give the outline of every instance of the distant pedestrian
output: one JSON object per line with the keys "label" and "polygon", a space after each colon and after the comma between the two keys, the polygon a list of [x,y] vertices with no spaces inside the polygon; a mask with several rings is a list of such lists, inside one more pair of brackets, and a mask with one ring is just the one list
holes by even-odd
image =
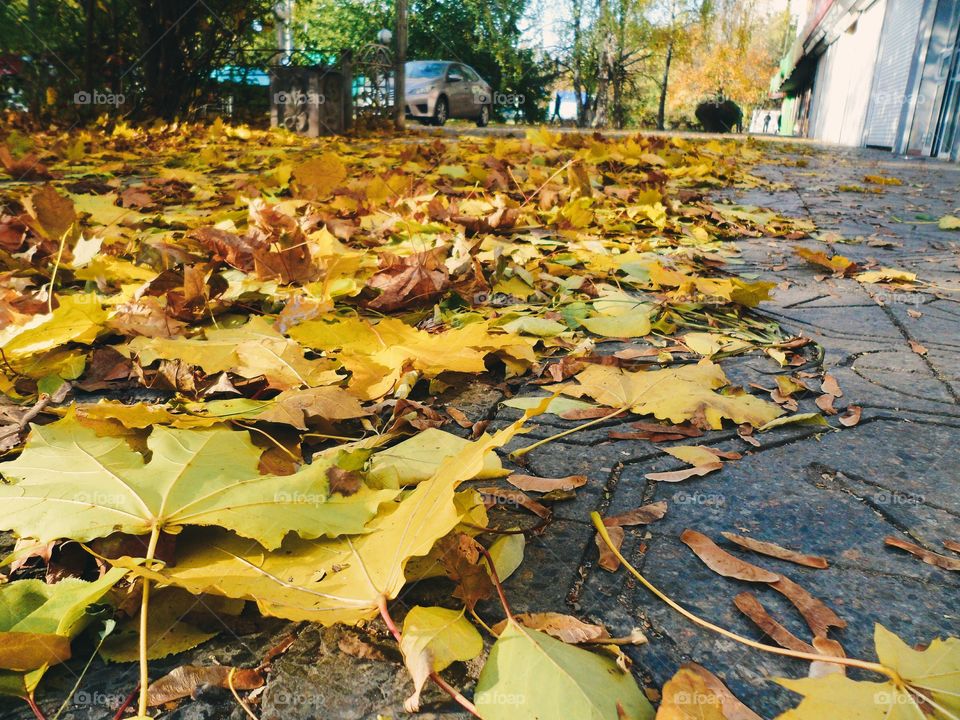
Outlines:
{"label": "distant pedestrian", "polygon": [[560,112],[562,100],[560,92],[557,92],[555,97],[553,114],[551,118],[552,123],[555,119],[558,123],[562,123],[562,120]]}
{"label": "distant pedestrian", "polygon": [[770,112],[766,112],[763,123],[763,133],[768,134],[771,121],[772,117]]}

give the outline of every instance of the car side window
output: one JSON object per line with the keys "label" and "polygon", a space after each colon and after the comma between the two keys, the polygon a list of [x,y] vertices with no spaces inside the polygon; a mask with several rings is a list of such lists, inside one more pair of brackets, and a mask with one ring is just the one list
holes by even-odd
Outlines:
{"label": "car side window", "polygon": [[456,65],[452,65],[449,70],[447,77],[448,81],[459,80],[464,80],[464,75],[463,70],[460,66]]}
{"label": "car side window", "polygon": [[463,70],[466,77],[469,81],[475,82],[480,80],[480,76],[471,68],[468,66],[463,66]]}

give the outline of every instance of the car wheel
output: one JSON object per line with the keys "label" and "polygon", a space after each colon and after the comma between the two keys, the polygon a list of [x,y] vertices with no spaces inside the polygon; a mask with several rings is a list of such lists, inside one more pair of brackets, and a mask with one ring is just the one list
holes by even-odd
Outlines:
{"label": "car wheel", "polygon": [[449,106],[446,97],[442,96],[437,99],[433,119],[433,124],[437,126],[443,126],[449,117]]}
{"label": "car wheel", "polygon": [[484,127],[488,125],[490,120],[491,111],[489,105],[482,105],[480,113],[475,124],[479,127]]}

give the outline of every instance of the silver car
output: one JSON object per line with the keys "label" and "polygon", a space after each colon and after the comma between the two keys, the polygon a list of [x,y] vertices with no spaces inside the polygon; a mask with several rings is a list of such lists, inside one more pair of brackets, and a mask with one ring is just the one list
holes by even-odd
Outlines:
{"label": "silver car", "polygon": [[470,67],[459,62],[426,60],[406,62],[405,83],[406,115],[425,124],[442,125],[450,118],[474,119],[477,125],[482,127],[488,124],[491,116],[492,88]]}

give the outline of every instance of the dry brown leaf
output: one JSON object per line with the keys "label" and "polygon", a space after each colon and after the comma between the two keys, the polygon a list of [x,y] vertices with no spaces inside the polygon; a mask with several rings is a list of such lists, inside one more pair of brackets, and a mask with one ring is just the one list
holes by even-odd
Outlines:
{"label": "dry brown leaf", "polygon": [[771,587],[785,596],[797,609],[804,618],[814,636],[826,636],[830,627],[845,628],[848,623],[841,618],[830,608],[803,588],[785,576],[781,576],[777,582],[771,583]]}
{"label": "dry brown leaf", "polygon": [[754,712],[737,698],[733,694],[720,679],[704,667],[694,662],[682,664],[681,669],[687,670],[697,675],[702,681],[707,690],[715,697],[719,699],[721,711],[725,720],[762,720],[762,718]]}
{"label": "dry brown leaf", "polygon": [[[595,541],[598,547],[600,555],[599,562],[600,567],[611,572],[615,572],[620,567],[620,561],[608,546],[602,537],[598,534],[595,534]],[[624,528],[618,526],[608,527],[607,533],[611,544],[618,550],[621,548],[625,534]]]}
{"label": "dry brown leaf", "polygon": [[[611,638],[608,632],[603,626],[583,622],[575,617],[570,615],[552,612],[539,612],[537,613],[524,613],[513,616],[515,620],[525,627],[542,631],[567,643],[575,644]],[[493,626],[494,633],[498,635],[506,626],[509,621],[506,619]]]}
{"label": "dry brown leaf", "polygon": [[691,529],[686,529],[679,538],[713,571],[723,576],[753,582],[773,583],[782,578],[778,574],[753,565],[730,554],[715,544],[709,537]]}
{"label": "dry brown leaf", "polygon": [[951,540],[944,540],[943,543],[944,547],[951,551],[956,553],[960,553],[960,542],[955,541]]}
{"label": "dry brown leaf", "polygon": [[37,189],[29,196],[24,199],[24,205],[28,212],[35,222],[30,223],[36,230],[50,240],[58,241],[73,228],[76,232],[77,217],[73,202],[69,198],[61,196],[51,185],[47,184]]}
{"label": "dry brown leaf", "polygon": [[835,377],[829,374],[824,374],[821,386],[822,392],[837,398],[842,397],[843,393]]}
{"label": "dry brown leaf", "polygon": [[834,408],[835,396],[827,394],[823,394],[816,398],[816,406],[829,415],[833,415],[837,414],[837,410]]}
{"label": "dry brown leaf", "polygon": [[928,352],[928,349],[920,343],[913,340],[909,340],[908,343],[912,351],[917,354],[922,356],[926,356]]}
{"label": "dry brown leaf", "polygon": [[606,518],[602,521],[606,527],[616,527],[638,525],[646,525],[661,519],[666,514],[667,508],[667,504],[664,500],[651,504],[645,505],[630,511]]}
{"label": "dry brown leaf", "polygon": [[800,652],[817,653],[814,647],[798,638],[777,621],[769,615],[757,598],[751,592],[743,592],[734,597],[734,605],[769,637],[782,647]]}
{"label": "dry brown leaf", "polygon": [[587,483],[587,477],[582,475],[575,475],[562,478],[544,478],[520,474],[513,474],[506,478],[508,482],[523,491],[528,491],[545,493],[557,490],[571,490],[581,487]]}
{"label": "dry brown leaf", "polygon": [[822,569],[828,567],[828,563],[825,558],[802,553],[784,548],[776,544],[734,534],[727,532],[721,532],[722,537],[742,547],[752,551],[805,566]]}
{"label": "dry brown leaf", "polygon": [[643,476],[647,479],[660,482],[679,482],[697,476],[703,476],[713,471],[721,469],[724,465],[719,461],[715,463],[710,463],[674,471],[661,472],[655,473],[648,473]]}
{"label": "dry brown leaf", "polygon": [[944,556],[933,552],[913,543],[908,542],[892,536],[885,537],[885,543],[890,546],[904,550],[919,558],[924,562],[931,565],[945,570],[960,571],[960,559]]}
{"label": "dry brown leaf", "polygon": [[543,519],[549,519],[553,511],[536,501],[521,491],[506,488],[488,487],[476,488],[482,495],[494,498],[494,504],[510,505],[522,507]]}
{"label": "dry brown leaf", "polygon": [[[812,641],[813,646],[819,654],[835,657],[846,657],[845,652],[841,644],[835,640],[821,636],[815,636]],[[815,661],[811,663],[807,676],[814,678],[834,674],[845,675],[845,667],[837,663],[825,661]]]}
{"label": "dry brown leaf", "polygon": [[440,562],[447,576],[458,585],[452,596],[461,599],[467,608],[473,609],[478,602],[492,596],[495,589],[485,565],[480,562],[481,556],[477,541],[461,532],[442,539],[437,543]]}
{"label": "dry brown leaf", "polygon": [[838,419],[840,423],[846,427],[852,427],[857,425],[860,421],[862,413],[862,408],[857,405],[850,405],[847,409]]}
{"label": "dry brown leaf", "polygon": [[447,413],[459,426],[465,429],[469,429],[472,428],[474,423],[470,420],[464,412],[454,407],[447,407]]}
{"label": "dry brown leaf", "polygon": [[370,308],[385,312],[396,310],[406,306],[433,300],[449,286],[449,274],[443,262],[446,249],[441,247],[407,256],[400,256],[385,252],[379,254],[380,270],[367,281],[368,286],[381,291],[378,296],[365,304]]}
{"label": "dry brown leaf", "polygon": [[338,639],[338,648],[346,654],[360,659],[382,661],[387,659],[380,650],[364,640],[356,634],[351,632],[347,631]]}
{"label": "dry brown leaf", "polygon": [[[148,689],[149,706],[155,706],[192,696],[197,689],[206,684],[224,688],[228,687],[228,676],[234,668],[220,665],[206,666],[185,665],[176,668],[165,676],[153,682]],[[232,679],[233,687],[239,690],[248,690],[258,688],[264,684],[264,679],[259,669],[236,669]]]}

